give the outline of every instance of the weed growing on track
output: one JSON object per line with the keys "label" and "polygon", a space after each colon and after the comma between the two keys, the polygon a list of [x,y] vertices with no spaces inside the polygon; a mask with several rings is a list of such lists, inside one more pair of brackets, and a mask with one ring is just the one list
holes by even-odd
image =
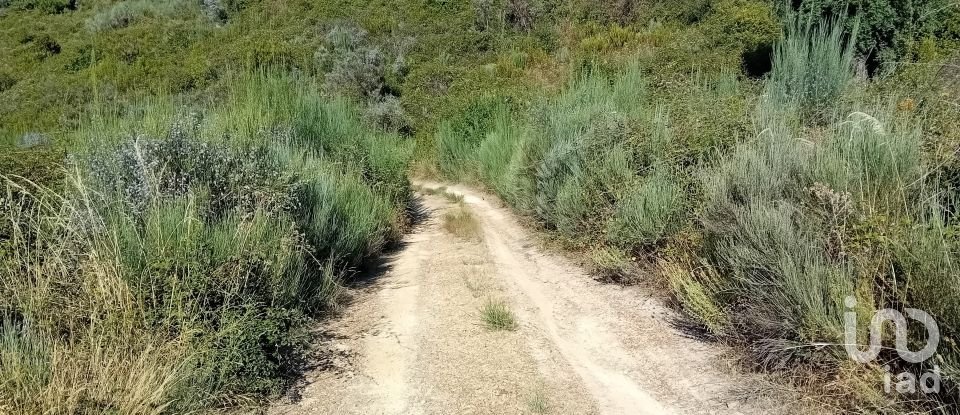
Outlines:
{"label": "weed growing on track", "polygon": [[449,211],[443,214],[442,219],[444,229],[461,239],[472,240],[480,240],[482,233],[479,223],[469,209],[461,204],[457,204]]}
{"label": "weed growing on track", "polygon": [[528,408],[530,412],[534,414],[543,415],[548,413],[548,407],[547,398],[541,390],[537,390],[529,399],[527,403]]}
{"label": "weed growing on track", "polygon": [[481,308],[481,318],[487,328],[494,331],[499,331],[504,330],[511,331],[517,329],[517,323],[514,315],[505,301],[489,298]]}

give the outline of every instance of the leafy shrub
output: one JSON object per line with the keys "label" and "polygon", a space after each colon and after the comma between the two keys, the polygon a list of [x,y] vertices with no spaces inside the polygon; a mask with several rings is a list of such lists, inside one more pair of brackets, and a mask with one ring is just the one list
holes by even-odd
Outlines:
{"label": "leafy shrub", "polygon": [[76,8],[76,0],[12,0],[12,3],[26,9],[35,10],[50,14],[57,14],[62,13],[67,10],[72,10]]}
{"label": "leafy shrub", "polygon": [[760,1],[744,0],[725,0],[714,4],[712,12],[703,24],[708,35],[717,47],[732,48],[742,55],[741,59],[748,74],[757,75],[762,75],[769,71],[771,66],[770,62],[773,46],[780,37],[781,33],[780,25],[773,9],[768,3]]}
{"label": "leafy shrub", "polygon": [[316,56],[319,66],[326,74],[326,87],[331,90],[343,93],[349,96],[369,100],[376,99],[385,93],[386,79],[388,77],[389,59],[379,47],[369,45],[368,32],[354,25],[343,24],[335,26],[328,31],[325,38],[325,45],[318,50]]}
{"label": "leafy shrub", "polygon": [[385,85],[385,80],[386,61],[379,49],[374,48],[349,53],[335,63],[327,75],[327,86],[332,89],[353,96],[369,99],[380,96]]}
{"label": "leafy shrub", "polygon": [[505,20],[515,29],[523,31],[530,31],[533,27],[537,11],[531,0],[505,0]]}
{"label": "leafy shrub", "polygon": [[220,0],[201,0],[201,8],[206,16],[212,21],[218,23],[222,23],[226,22],[228,17],[227,10],[222,4]]}
{"label": "leafy shrub", "polygon": [[905,5],[896,0],[860,0],[856,1],[836,0],[809,0],[797,3],[799,12],[807,19],[832,18],[839,16],[856,16],[858,21],[844,21],[844,29],[851,34],[857,54],[868,58],[871,69],[877,69],[884,63],[893,63],[906,56],[910,49],[911,44],[925,36],[942,33],[950,20],[948,16],[956,10],[956,4],[949,0],[922,0]]}
{"label": "leafy shrub", "polygon": [[376,101],[369,104],[365,111],[366,118],[373,124],[386,131],[410,133],[411,122],[398,98],[392,95],[388,95],[380,98]]}
{"label": "leafy shrub", "polygon": [[475,25],[478,30],[484,31],[489,30],[494,27],[499,19],[499,13],[497,9],[497,3],[493,0],[471,0],[471,4],[473,8],[475,17]]}
{"label": "leafy shrub", "polygon": [[90,167],[91,179],[109,193],[119,195],[134,213],[142,213],[158,202],[157,198],[181,197],[196,191],[198,186],[204,190],[208,211],[200,212],[206,217],[222,217],[235,208],[248,213],[258,208],[272,210],[288,208],[293,204],[289,197],[290,178],[264,148],[251,148],[238,151],[195,139],[197,126],[188,120],[175,123],[167,137],[160,139],[137,137],[124,142],[117,148],[95,152],[83,163]]}

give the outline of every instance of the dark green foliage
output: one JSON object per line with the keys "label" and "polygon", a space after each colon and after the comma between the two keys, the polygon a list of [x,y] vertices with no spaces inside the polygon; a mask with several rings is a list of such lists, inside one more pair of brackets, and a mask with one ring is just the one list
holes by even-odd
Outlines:
{"label": "dark green foliage", "polygon": [[746,73],[754,76],[763,75],[770,69],[773,46],[781,37],[780,25],[773,9],[767,2],[750,0],[726,0],[715,3],[710,14],[703,23],[707,35],[712,41],[715,47],[730,48],[742,54],[741,59]]}
{"label": "dark green foliage", "polygon": [[36,10],[44,13],[53,14],[62,13],[66,11],[76,9],[77,5],[77,0],[13,0],[12,4],[28,10]]}
{"label": "dark green foliage", "polygon": [[[895,0],[806,0],[799,3],[798,9],[804,17],[835,19],[840,16],[856,16],[861,29],[855,34],[855,43],[858,55],[867,57],[872,69],[877,69],[881,63],[893,63],[905,57],[911,50],[913,42],[925,36],[936,34],[944,35],[951,16],[955,16],[957,5],[952,0],[923,0],[917,1]],[[854,21],[848,21],[846,28],[848,33],[852,33]]]}
{"label": "dark green foliage", "polygon": [[471,101],[468,107],[455,118],[444,122],[439,126],[436,136],[436,148],[438,152],[437,160],[442,173],[455,177],[470,172],[475,172],[476,167],[473,157],[487,133],[492,128],[495,116],[504,104],[498,98],[490,96],[482,96]]}
{"label": "dark green foliage", "polygon": [[17,82],[16,78],[14,78],[11,74],[4,72],[0,72],[0,93],[13,87]]}

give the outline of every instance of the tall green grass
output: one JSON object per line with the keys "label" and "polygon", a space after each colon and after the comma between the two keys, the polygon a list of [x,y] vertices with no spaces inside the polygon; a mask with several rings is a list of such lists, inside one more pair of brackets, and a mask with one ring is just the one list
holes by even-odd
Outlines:
{"label": "tall green grass", "polygon": [[[691,321],[712,337],[743,347],[745,360],[758,368],[794,374],[793,378],[841,399],[840,407],[881,413],[914,410],[955,411],[957,370],[960,357],[956,347],[957,307],[957,219],[950,206],[953,189],[938,176],[923,116],[894,105],[897,97],[877,96],[851,90],[855,79],[851,35],[843,31],[846,21],[807,21],[790,17],[784,39],[774,48],[772,73],[757,86],[725,71],[699,73],[675,82],[688,88],[679,96],[673,84],[653,83],[641,66],[629,65],[612,76],[589,70],[557,95],[545,98],[526,113],[496,111],[478,144],[458,142],[455,134],[437,139],[438,152],[456,156],[441,172],[482,181],[506,201],[576,247],[591,249],[598,268],[622,280],[631,269],[629,257],[655,258],[664,282]],[[937,364],[945,375],[944,392],[937,396],[883,396],[879,365],[853,365],[843,349],[845,297],[856,297],[861,321],[868,321],[876,309],[917,307],[930,312],[939,323],[943,337],[937,359],[913,366],[886,352],[881,360],[896,370],[919,374]]]}
{"label": "tall green grass", "polygon": [[[653,245],[664,239],[679,224],[684,196],[679,185],[667,179],[673,173],[662,163],[671,157],[669,119],[665,110],[649,100],[646,77],[638,65],[629,65],[623,74],[610,76],[592,70],[571,82],[567,90],[558,96],[538,104],[529,117],[514,113],[504,106],[490,113],[490,121],[478,144],[464,144],[442,127],[437,135],[442,171],[465,167],[449,174],[482,180],[503,198],[573,243],[584,243],[598,236],[609,243],[628,251]],[[461,160],[443,168],[445,158]]]}
{"label": "tall green grass", "polygon": [[409,189],[404,173],[411,147],[400,137],[365,128],[349,103],[321,98],[310,79],[270,72],[239,74],[229,82],[225,100],[184,110],[161,100],[122,111],[101,111],[71,137],[72,148],[63,189],[55,191],[13,177],[3,178],[7,190],[16,190],[17,198],[2,198],[5,229],[0,266],[0,408],[9,413],[182,413],[255,403],[284,389],[301,364],[309,337],[305,325],[336,303],[340,281],[397,237],[405,225]]}
{"label": "tall green grass", "polygon": [[[948,190],[935,181],[924,152],[923,118],[899,111],[891,104],[860,104],[845,99],[844,90],[852,75],[849,53],[838,28],[821,23],[819,29],[790,30],[775,56],[774,70],[754,118],[758,133],[754,139],[743,142],[702,173],[704,205],[699,216],[703,240],[691,260],[674,258],[669,261],[690,261],[684,270],[667,263],[666,270],[685,309],[714,334],[746,346],[753,362],[768,369],[817,368],[809,377],[839,376],[842,381],[829,392],[850,394],[852,407],[884,412],[923,408],[937,412],[954,406],[957,351],[953,342],[955,317],[942,306],[955,302],[951,286],[957,282],[953,266],[954,251],[948,230],[951,219],[936,203],[939,194]],[[858,375],[849,376],[849,359],[842,347],[846,296],[856,297],[862,322],[879,309],[917,307],[932,313],[943,331],[937,359],[913,366],[892,355],[882,361],[900,371],[930,371],[933,364],[944,366],[946,392],[919,400],[909,396],[856,395],[850,390],[879,387],[878,366],[857,366]]]}
{"label": "tall green grass", "polygon": [[853,33],[846,33],[844,29],[845,17],[841,16],[831,21],[815,20],[809,17],[805,18],[791,13],[787,17],[784,39],[775,45],[773,53],[773,67],[768,85],[772,89],[769,93],[772,98],[796,107],[799,116],[812,121],[826,121],[833,115],[832,111],[837,101],[842,98],[844,91],[848,88],[855,75],[854,60],[855,45],[854,40],[857,36],[857,25],[854,25]]}

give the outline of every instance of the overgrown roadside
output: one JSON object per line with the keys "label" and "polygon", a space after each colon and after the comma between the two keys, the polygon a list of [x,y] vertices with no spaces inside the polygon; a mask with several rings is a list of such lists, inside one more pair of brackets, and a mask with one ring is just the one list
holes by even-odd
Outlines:
{"label": "overgrown roadside", "polygon": [[[758,376],[738,373],[725,363],[725,352],[721,347],[686,338],[672,324],[674,313],[636,288],[597,283],[568,259],[539,249],[511,214],[492,197],[458,186],[444,188],[434,183],[423,183],[423,201],[431,217],[404,239],[403,247],[388,260],[389,270],[372,285],[358,290],[355,301],[335,324],[338,349],[349,350],[352,357],[340,368],[312,373],[301,398],[272,408],[274,414],[337,413],[437,414],[442,413],[597,413],[601,414],[718,413],[768,414],[799,410],[795,399]],[[478,222],[481,238],[463,238],[444,229],[444,215],[465,208]],[[497,329],[486,323],[485,308],[492,301],[501,305],[515,322],[509,329]],[[328,395],[328,390],[341,390],[343,394]]]}

